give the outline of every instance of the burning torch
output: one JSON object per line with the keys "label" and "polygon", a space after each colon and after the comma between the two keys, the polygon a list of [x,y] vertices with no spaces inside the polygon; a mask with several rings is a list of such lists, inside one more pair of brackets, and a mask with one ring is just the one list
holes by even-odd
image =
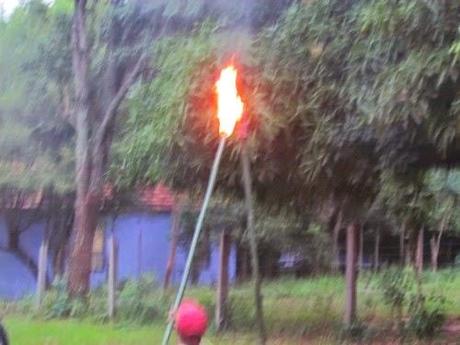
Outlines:
{"label": "burning torch", "polygon": [[[214,187],[220,163],[227,138],[231,136],[234,130],[236,124],[242,117],[244,105],[238,93],[236,84],[237,78],[237,71],[234,66],[229,66],[222,70],[220,77],[216,84],[217,98],[218,104],[217,115],[220,125],[220,140],[214,160],[203,203],[198,217],[193,236],[189,253],[187,259],[185,269],[182,278],[172,310],[177,310],[183,298],[188,281],[194,256],[201,232],[204,219]],[[171,335],[174,321],[170,320],[166,329],[162,345],[167,345]]]}

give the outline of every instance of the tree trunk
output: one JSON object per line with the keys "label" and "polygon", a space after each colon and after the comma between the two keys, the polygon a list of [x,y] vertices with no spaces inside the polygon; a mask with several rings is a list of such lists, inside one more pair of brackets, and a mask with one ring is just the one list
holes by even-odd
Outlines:
{"label": "tree trunk", "polygon": [[238,283],[242,283],[247,281],[250,274],[250,261],[248,255],[248,251],[246,247],[243,243],[239,242],[237,245],[236,271],[237,279]]}
{"label": "tree trunk", "polygon": [[344,322],[347,327],[352,326],[356,319],[357,293],[357,279],[358,275],[357,270],[357,243],[358,225],[353,223],[347,227],[347,241],[346,264],[346,297]]}
{"label": "tree trunk", "polygon": [[411,229],[407,232],[409,233],[408,242],[405,250],[406,262],[405,260],[406,266],[411,266],[415,267],[416,265],[416,260],[417,242],[417,238],[418,232]]}
{"label": "tree trunk", "polygon": [[217,331],[222,331],[226,327],[227,321],[227,306],[229,287],[229,258],[231,247],[231,237],[226,231],[222,231],[220,238],[220,249],[219,262],[218,283],[217,291],[216,314],[216,325]]}
{"label": "tree trunk", "polygon": [[68,286],[70,295],[74,297],[86,295],[89,289],[89,283],[91,271],[91,250],[95,232],[99,207],[97,196],[91,194],[90,189],[92,172],[90,139],[91,133],[91,122],[95,120],[90,118],[90,101],[89,94],[90,86],[88,78],[89,60],[86,27],[86,0],[75,0],[75,11],[73,19],[72,36],[72,48],[73,70],[75,89],[76,144],[76,187],[77,191],[75,205],[74,236],[73,246],[69,257],[69,282]]}
{"label": "tree trunk", "polygon": [[359,256],[358,260],[359,266],[359,270],[362,271],[364,267],[364,227],[362,226],[360,226],[359,233]]}
{"label": "tree trunk", "polygon": [[437,272],[438,268],[438,262],[439,248],[437,244],[436,237],[434,234],[433,235],[430,241],[431,253],[431,267],[433,272]]}
{"label": "tree trunk", "polygon": [[177,251],[179,237],[180,225],[181,213],[180,209],[174,211],[172,217],[171,234],[170,251],[168,257],[163,287],[163,290],[166,291],[169,287],[171,283],[173,271],[174,269]]}
{"label": "tree trunk", "polygon": [[416,268],[419,275],[422,274],[423,270],[424,248],[424,227],[423,227],[419,230],[417,238],[416,260]]}
{"label": "tree trunk", "polygon": [[254,213],[252,190],[252,184],[250,170],[250,164],[248,154],[246,147],[243,147],[241,154],[241,160],[243,180],[247,218],[247,226],[249,237],[251,255],[252,269],[252,275],[254,283],[254,290],[256,322],[258,326],[259,336],[259,343],[262,345],[266,345],[267,338],[263,310],[263,297],[261,291],[261,279],[259,269],[258,244],[255,232]]}
{"label": "tree trunk", "polygon": [[[76,135],[76,147],[75,151],[76,159],[76,194],[73,245],[69,260],[69,292],[71,296],[82,296],[88,292],[91,267],[91,250],[100,207],[102,203],[102,190],[117,111],[132,84],[136,81],[147,61],[146,54],[141,54],[137,61],[129,68],[119,69],[117,79],[113,78],[115,72],[113,60],[109,59],[108,78],[103,78],[107,83],[100,88],[108,90],[108,96],[101,100],[94,100],[90,98],[90,91],[92,87],[89,77],[89,70],[91,65],[86,26],[86,0],[74,0],[74,12],[72,30],[72,55],[74,87],[75,87],[73,119]],[[114,48],[112,39],[109,43],[108,52],[111,53]],[[121,80],[115,84],[115,80]]]}
{"label": "tree trunk", "polygon": [[405,243],[406,230],[407,222],[405,219],[400,230],[400,242],[399,247],[400,251],[399,255],[400,259],[400,265],[403,266],[404,266],[406,262]]}
{"label": "tree trunk", "polygon": [[377,229],[376,232],[375,242],[374,253],[374,271],[378,271],[380,266],[380,229]]}
{"label": "tree trunk", "polygon": [[340,256],[339,243],[340,231],[342,227],[343,217],[343,213],[341,209],[338,213],[336,222],[335,223],[333,231],[333,251],[332,255],[333,255],[332,271],[336,273],[338,273],[340,269]]}
{"label": "tree trunk", "polygon": [[438,260],[441,242],[442,237],[444,232],[447,227],[451,215],[452,214],[449,213],[445,214],[440,224],[439,229],[437,236],[434,233],[430,241],[431,251],[431,262],[432,270],[433,272],[437,272],[438,268]]}
{"label": "tree trunk", "polygon": [[92,266],[92,250],[98,215],[99,203],[91,203],[77,195],[75,223],[73,246],[70,254],[69,263],[69,292],[72,297],[83,297],[88,293],[90,286],[90,278]]}

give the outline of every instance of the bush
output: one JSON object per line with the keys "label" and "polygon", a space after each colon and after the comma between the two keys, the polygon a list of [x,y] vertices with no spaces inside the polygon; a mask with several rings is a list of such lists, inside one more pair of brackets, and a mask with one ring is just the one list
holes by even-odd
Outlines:
{"label": "bush", "polygon": [[444,311],[446,302],[445,297],[433,294],[427,297],[423,295],[414,295],[410,302],[408,310],[410,316],[407,328],[409,332],[415,334],[418,338],[428,337],[432,337],[439,332],[446,318]]}
{"label": "bush", "polygon": [[[420,338],[433,336],[440,330],[445,320],[445,300],[444,296],[432,294],[427,296],[421,291],[421,282],[418,283],[413,271],[408,269],[390,269],[383,273],[380,283],[380,287],[382,291],[384,303],[390,306],[392,310],[397,315],[393,315],[398,323],[399,329],[401,334],[413,334]],[[402,320],[405,312],[408,316],[408,321],[405,325]]]}
{"label": "bush", "polygon": [[143,324],[151,322],[157,318],[166,315],[167,311],[167,306],[160,296],[156,296],[153,294],[154,290],[154,279],[147,276],[135,281],[131,280],[126,282],[118,296],[117,315],[117,319],[123,321]]}
{"label": "bush", "polygon": [[403,316],[404,310],[408,303],[409,295],[414,288],[415,282],[412,272],[406,269],[396,268],[390,268],[383,272],[379,281],[379,285],[382,292],[383,302],[391,308],[392,317],[396,322],[397,327],[401,333],[404,331]]}
{"label": "bush", "polygon": [[[54,282],[43,298],[41,310],[37,315],[35,307],[35,297],[31,296],[27,297],[16,303],[16,310],[21,313],[48,319],[74,318],[79,319],[89,318],[98,322],[103,322],[108,320],[107,301],[108,297],[106,285],[101,286],[91,292],[87,299],[75,298],[70,298],[67,292],[66,282],[62,280]],[[154,278],[146,276],[138,280],[128,280],[123,283],[117,297],[116,316],[117,321],[123,322],[143,324],[153,322],[157,317],[165,318],[169,307],[169,299],[156,292]]]}
{"label": "bush", "polygon": [[67,293],[67,286],[65,280],[57,280],[53,282],[52,289],[45,295],[42,306],[42,310],[46,310],[44,316],[49,319],[54,318],[60,318],[69,317],[72,313],[73,306],[71,301]]}
{"label": "bush", "polygon": [[254,302],[253,297],[231,295],[228,302],[228,309],[229,327],[234,329],[241,330],[249,330],[255,327]]}
{"label": "bush", "polygon": [[361,343],[366,342],[372,337],[372,333],[370,329],[369,329],[367,325],[361,322],[356,322],[351,325],[352,326],[342,328],[341,332],[340,333],[340,337],[343,341],[350,340]]}

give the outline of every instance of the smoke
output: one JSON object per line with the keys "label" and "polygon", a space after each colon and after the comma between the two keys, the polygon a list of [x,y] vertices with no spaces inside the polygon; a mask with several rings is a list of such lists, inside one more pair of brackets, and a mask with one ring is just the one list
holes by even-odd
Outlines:
{"label": "smoke", "polygon": [[295,0],[130,0],[141,6],[160,9],[165,17],[171,18],[170,25],[174,26],[176,19],[180,18],[177,23],[191,22],[190,24],[201,22],[206,18],[210,19],[219,24],[221,36],[219,40],[221,44],[220,54],[222,59],[226,59],[230,56],[235,55],[244,59],[245,54],[248,50],[253,35],[268,26],[275,24],[282,14]]}
{"label": "smoke", "polygon": [[205,14],[218,20],[229,28],[246,28],[253,31],[258,30],[265,26],[274,24],[284,10],[297,0],[200,0],[131,0],[141,4],[152,6],[163,7],[166,15],[196,16],[200,14]]}

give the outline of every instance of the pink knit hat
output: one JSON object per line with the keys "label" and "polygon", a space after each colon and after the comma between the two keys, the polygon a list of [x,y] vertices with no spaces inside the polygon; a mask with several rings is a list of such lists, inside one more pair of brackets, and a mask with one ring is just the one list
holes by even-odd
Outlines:
{"label": "pink knit hat", "polygon": [[185,337],[199,337],[203,336],[207,329],[208,323],[208,317],[205,308],[195,301],[191,300],[184,300],[178,309],[176,314],[175,321],[175,326],[177,331],[180,336]]}

